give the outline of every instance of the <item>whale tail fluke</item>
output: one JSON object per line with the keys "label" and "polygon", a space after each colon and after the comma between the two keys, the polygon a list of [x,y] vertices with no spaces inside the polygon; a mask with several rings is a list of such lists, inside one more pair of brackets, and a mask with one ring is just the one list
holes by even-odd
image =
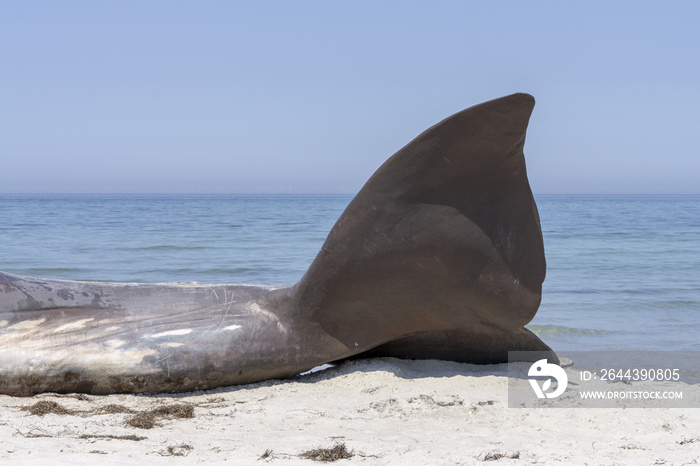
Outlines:
{"label": "whale tail fluke", "polygon": [[385,162],[359,192],[336,223],[312,265],[297,286],[297,307],[309,313],[332,336],[352,349],[373,350],[368,354],[449,359],[470,362],[505,362],[508,349],[542,351],[550,348],[522,327],[532,319],[539,305],[546,266],[538,212],[527,178],[523,150],[528,122],[535,102],[529,94],[514,94],[466,109],[429,128]]}

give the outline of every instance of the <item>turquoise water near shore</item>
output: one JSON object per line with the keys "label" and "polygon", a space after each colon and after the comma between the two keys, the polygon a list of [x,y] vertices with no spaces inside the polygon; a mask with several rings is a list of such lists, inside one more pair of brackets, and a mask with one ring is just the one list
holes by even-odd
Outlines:
{"label": "turquoise water near shore", "polygon": [[[0,195],[0,270],[21,275],[66,279],[146,282],[195,281],[206,283],[246,283],[293,284],[302,276],[320,248],[324,238],[353,196],[341,195]],[[556,350],[639,349],[688,351],[700,349],[700,196],[623,196],[548,195],[536,197],[539,207],[548,266],[540,310],[529,327]]]}

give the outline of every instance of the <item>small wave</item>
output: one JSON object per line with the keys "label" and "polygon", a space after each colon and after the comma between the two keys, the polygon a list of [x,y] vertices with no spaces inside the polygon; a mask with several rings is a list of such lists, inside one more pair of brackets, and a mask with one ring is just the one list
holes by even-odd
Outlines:
{"label": "small wave", "polygon": [[225,276],[230,275],[246,274],[253,270],[249,268],[238,267],[240,268],[214,268],[206,269],[184,268],[172,269],[164,268],[144,270],[143,273],[150,274],[167,274],[176,275],[180,274],[201,275],[221,275]]}
{"label": "small wave", "polygon": [[665,301],[659,301],[655,302],[653,307],[660,309],[690,309],[694,311],[700,308],[700,302],[693,300],[669,300]]}
{"label": "small wave", "polygon": [[148,246],[125,248],[119,248],[126,251],[166,251],[164,252],[173,251],[203,250],[214,249],[207,246],[185,246],[163,245],[156,245],[152,246]]}
{"label": "small wave", "polygon": [[596,329],[584,329],[553,325],[529,325],[525,327],[538,336],[571,335],[605,335],[613,333],[609,331]]}
{"label": "small wave", "polygon": [[242,267],[236,268],[216,268],[204,269],[196,271],[192,271],[196,274],[201,275],[237,275],[250,273],[254,269]]}
{"label": "small wave", "polygon": [[36,276],[40,277],[59,274],[76,274],[84,273],[92,271],[88,269],[76,268],[27,268],[18,273],[21,275],[30,276]]}

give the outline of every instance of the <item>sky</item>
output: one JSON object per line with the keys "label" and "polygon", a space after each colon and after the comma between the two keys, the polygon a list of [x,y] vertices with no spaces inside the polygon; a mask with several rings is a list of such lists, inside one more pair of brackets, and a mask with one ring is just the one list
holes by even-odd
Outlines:
{"label": "sky", "polygon": [[172,1],[20,1],[0,2],[0,193],[355,193],[383,161],[428,127],[463,108],[516,92],[529,92],[537,100],[524,146],[529,178],[534,193],[700,193],[700,2],[694,1],[530,1]]}

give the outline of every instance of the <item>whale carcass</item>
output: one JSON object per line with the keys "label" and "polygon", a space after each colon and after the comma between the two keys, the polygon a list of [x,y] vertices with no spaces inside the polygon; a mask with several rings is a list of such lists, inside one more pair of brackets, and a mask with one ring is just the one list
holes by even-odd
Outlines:
{"label": "whale carcass", "polygon": [[523,326],[533,318],[539,306],[545,271],[544,249],[537,208],[528,182],[523,151],[528,122],[535,103],[532,95],[515,94],[470,107],[432,126],[387,160],[366,183],[335,224],[314,261],[299,282],[287,288],[248,285],[160,284],[103,283],[38,279],[0,273],[0,394],[30,395],[42,392],[127,393],[183,392],[292,376],[322,364],[358,356],[386,356],[491,363],[507,362],[508,351],[539,351],[553,354],[550,348]]}

